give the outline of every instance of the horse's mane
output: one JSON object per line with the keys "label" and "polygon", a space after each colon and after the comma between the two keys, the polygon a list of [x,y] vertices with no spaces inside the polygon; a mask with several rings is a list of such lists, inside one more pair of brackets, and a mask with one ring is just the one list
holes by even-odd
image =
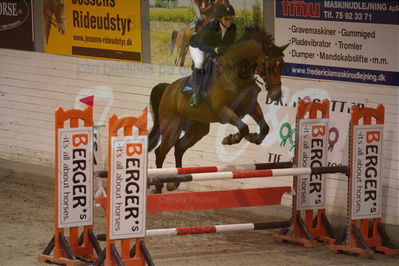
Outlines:
{"label": "horse's mane", "polygon": [[266,54],[272,57],[279,57],[283,56],[281,49],[274,44],[274,40],[271,34],[270,34],[263,28],[257,27],[259,26],[255,26],[253,27],[245,27],[243,32],[240,37],[236,40],[235,44],[239,44],[246,41],[251,40],[257,41],[258,42],[262,44],[262,47]]}

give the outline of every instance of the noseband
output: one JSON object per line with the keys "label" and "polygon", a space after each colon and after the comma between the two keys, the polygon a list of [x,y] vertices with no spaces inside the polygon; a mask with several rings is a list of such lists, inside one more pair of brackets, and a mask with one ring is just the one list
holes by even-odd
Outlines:
{"label": "noseband", "polygon": [[271,58],[270,59],[267,55],[265,58],[265,63],[264,70],[265,70],[261,75],[262,78],[265,82],[267,92],[268,91],[270,91],[277,87],[281,87],[282,83],[280,78],[278,83],[271,83],[267,81],[269,80],[267,76],[277,72],[281,75],[281,69],[284,64],[283,57]]}

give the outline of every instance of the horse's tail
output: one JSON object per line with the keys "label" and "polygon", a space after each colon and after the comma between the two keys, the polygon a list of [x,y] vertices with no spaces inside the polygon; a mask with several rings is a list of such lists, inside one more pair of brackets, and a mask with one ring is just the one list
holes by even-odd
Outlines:
{"label": "horse's tail", "polygon": [[150,151],[156,147],[159,141],[161,134],[160,129],[159,112],[159,108],[162,96],[166,88],[169,84],[170,83],[160,83],[154,87],[151,92],[150,99],[150,105],[152,113],[153,123],[153,127],[150,132],[148,138],[149,146],[148,151]]}
{"label": "horse's tail", "polygon": [[169,46],[170,50],[170,54],[173,55],[174,48],[175,46],[178,33],[178,31],[174,30],[172,33],[171,37],[171,41]]}

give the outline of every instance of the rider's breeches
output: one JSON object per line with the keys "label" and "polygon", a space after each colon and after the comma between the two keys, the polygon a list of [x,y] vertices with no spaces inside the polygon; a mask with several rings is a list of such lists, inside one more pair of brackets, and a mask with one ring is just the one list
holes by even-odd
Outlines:
{"label": "rider's breeches", "polygon": [[201,49],[195,47],[189,46],[190,54],[194,63],[194,67],[202,70],[205,59],[205,57],[204,52],[200,50]]}

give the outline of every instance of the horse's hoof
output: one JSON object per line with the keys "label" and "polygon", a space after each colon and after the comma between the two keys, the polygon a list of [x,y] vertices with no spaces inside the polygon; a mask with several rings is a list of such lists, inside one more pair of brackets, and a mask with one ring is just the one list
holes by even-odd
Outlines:
{"label": "horse's hoof", "polygon": [[180,183],[181,182],[170,182],[168,183],[167,183],[166,187],[168,191],[173,191],[177,189],[179,187]]}
{"label": "horse's hoof", "polygon": [[160,185],[155,185],[155,188],[154,193],[157,194],[161,194],[162,193],[163,185],[164,184],[158,184]]}
{"label": "horse's hoof", "polygon": [[232,145],[233,143],[232,144],[233,135],[231,134],[227,136],[222,140],[222,144],[225,145]]}
{"label": "horse's hoof", "polygon": [[235,134],[231,134],[227,136],[222,140],[222,144],[225,145],[231,145],[239,143],[241,141],[240,134],[241,133],[237,133]]}
{"label": "horse's hoof", "polygon": [[247,140],[252,143],[258,145],[262,143],[263,139],[261,139],[260,135],[257,133],[252,133],[248,135]]}

